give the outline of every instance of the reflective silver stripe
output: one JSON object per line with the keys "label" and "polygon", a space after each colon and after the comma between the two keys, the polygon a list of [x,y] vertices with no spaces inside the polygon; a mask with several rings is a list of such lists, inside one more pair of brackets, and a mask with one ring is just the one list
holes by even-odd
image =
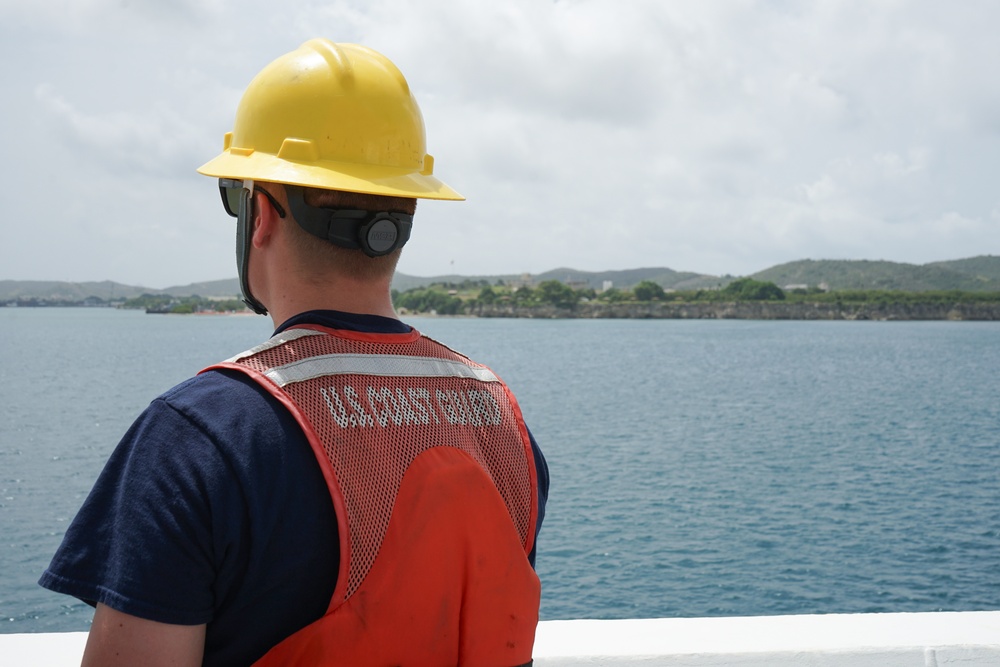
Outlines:
{"label": "reflective silver stripe", "polygon": [[300,382],[331,375],[363,375],[393,377],[452,377],[476,379],[485,382],[499,382],[498,378],[488,369],[469,366],[461,362],[444,359],[414,356],[351,354],[342,353],[317,356],[276,367],[266,373],[267,377],[281,387],[291,383]]}
{"label": "reflective silver stripe", "polygon": [[250,349],[240,353],[226,360],[222,363],[235,363],[245,358],[253,355],[273,348],[290,341],[296,340],[305,336],[320,335],[324,335],[323,332],[306,329],[291,329],[275,335],[267,341]]}

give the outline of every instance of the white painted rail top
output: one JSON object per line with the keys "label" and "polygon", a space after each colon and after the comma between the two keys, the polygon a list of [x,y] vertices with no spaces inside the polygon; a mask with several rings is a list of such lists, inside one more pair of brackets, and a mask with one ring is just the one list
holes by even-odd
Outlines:
{"label": "white painted rail top", "polygon": [[705,667],[727,666],[888,667],[940,667],[945,665],[1000,667],[1000,611],[992,612],[964,612],[865,614],[708,618],[549,621],[540,624],[535,643],[535,666],[542,667],[577,665],[621,665]]}

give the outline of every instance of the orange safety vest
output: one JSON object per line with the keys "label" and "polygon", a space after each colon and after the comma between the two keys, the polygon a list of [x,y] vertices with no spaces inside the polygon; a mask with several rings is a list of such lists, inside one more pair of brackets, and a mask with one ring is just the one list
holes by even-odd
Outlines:
{"label": "orange safety vest", "polygon": [[340,554],[338,582],[325,615],[273,647],[256,665],[460,665],[509,666],[530,664],[540,600],[540,583],[527,558],[534,541],[538,504],[535,466],[526,427],[513,395],[489,369],[414,331],[406,334],[371,334],[307,325],[282,332],[266,343],[216,366],[248,373],[292,412],[304,431],[325,476],[338,521]]}

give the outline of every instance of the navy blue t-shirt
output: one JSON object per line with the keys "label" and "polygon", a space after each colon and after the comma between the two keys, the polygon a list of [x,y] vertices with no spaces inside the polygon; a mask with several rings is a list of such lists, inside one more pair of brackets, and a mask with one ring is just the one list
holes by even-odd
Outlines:
{"label": "navy blue t-shirt", "polygon": [[[339,562],[339,544],[336,518],[327,487],[310,445],[292,415],[257,383],[239,371],[213,370],[196,376],[156,398],[130,428],[110,458],[39,583],[54,591],[71,595],[91,604],[101,603],[130,615],[171,624],[207,624],[204,665],[251,664],[279,641],[324,615],[336,584]],[[393,318],[314,310],[288,320],[277,331],[305,323],[372,333],[406,333],[411,327]],[[548,489],[548,470],[543,456],[532,438],[539,488],[539,528],[543,518]]]}

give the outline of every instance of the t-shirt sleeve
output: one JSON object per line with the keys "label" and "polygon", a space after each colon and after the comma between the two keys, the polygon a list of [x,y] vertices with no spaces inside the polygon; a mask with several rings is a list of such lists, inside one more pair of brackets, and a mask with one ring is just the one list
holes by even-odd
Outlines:
{"label": "t-shirt sleeve", "polygon": [[137,419],[114,451],[39,583],[49,589],[74,596],[90,604],[102,603],[124,613],[165,623],[196,625],[212,620],[214,572],[227,536],[215,532],[226,527],[213,524],[213,516],[231,511],[240,504],[238,485],[229,482],[230,470],[209,436],[202,429],[160,397]]}
{"label": "t-shirt sleeve", "polygon": [[532,549],[528,556],[530,564],[535,567],[538,538],[545,515],[545,510],[547,503],[550,479],[547,461],[529,428],[528,432],[535,465],[538,491],[538,512],[536,522],[535,538]]}

